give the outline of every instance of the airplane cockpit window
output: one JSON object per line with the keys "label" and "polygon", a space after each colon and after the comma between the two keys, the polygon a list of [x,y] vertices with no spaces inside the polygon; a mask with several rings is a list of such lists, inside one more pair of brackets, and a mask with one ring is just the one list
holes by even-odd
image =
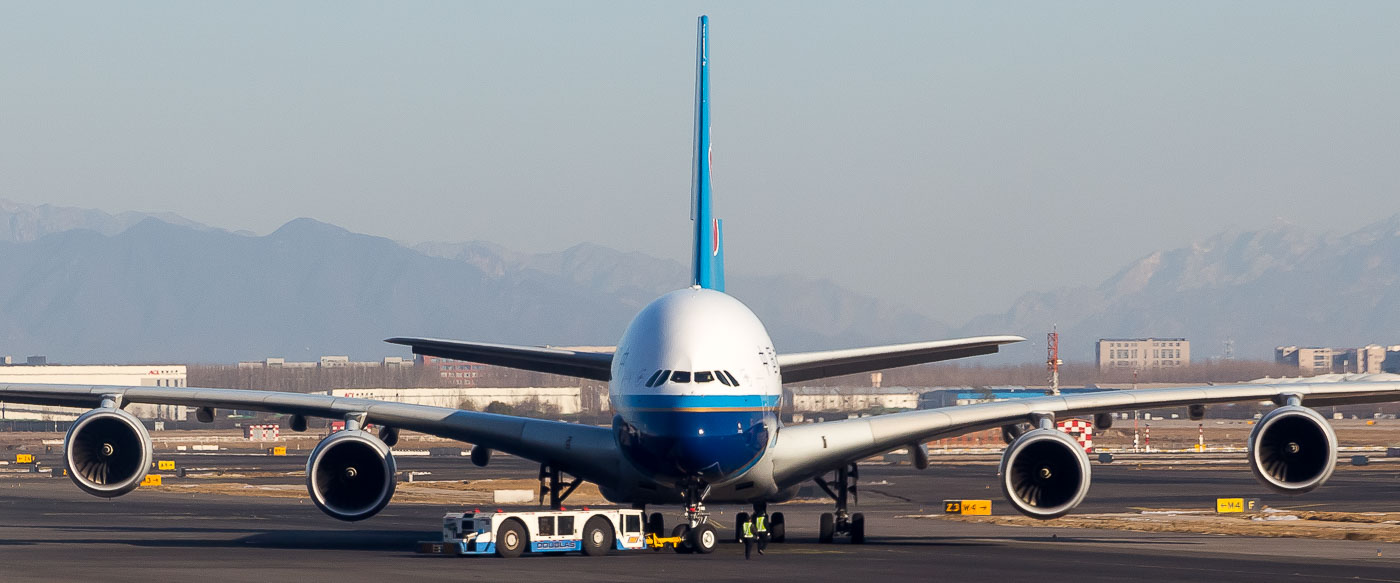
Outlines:
{"label": "airplane cockpit window", "polygon": [[652,387],[658,384],[658,381],[665,377],[661,374],[665,371],[659,370],[653,374],[645,384],[646,387]]}
{"label": "airplane cockpit window", "polygon": [[694,371],[694,382],[699,383],[705,383],[714,381],[714,374],[710,371]]}
{"label": "airplane cockpit window", "polygon": [[727,386],[733,386],[726,376],[722,371],[715,371],[715,375],[718,381],[723,384]]}
{"label": "airplane cockpit window", "polygon": [[723,375],[727,376],[730,382],[731,386],[739,387],[740,383],[729,371],[720,371]]}
{"label": "airplane cockpit window", "polygon": [[670,381],[676,383],[689,383],[691,380],[691,373],[688,371],[675,371],[671,374]]}

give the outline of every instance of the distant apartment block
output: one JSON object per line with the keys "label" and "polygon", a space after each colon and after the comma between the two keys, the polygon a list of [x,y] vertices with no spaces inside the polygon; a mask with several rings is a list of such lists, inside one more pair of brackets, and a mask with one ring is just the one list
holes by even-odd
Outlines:
{"label": "distant apartment block", "polygon": [[1108,338],[1097,340],[1096,361],[1099,370],[1137,370],[1184,367],[1190,365],[1190,342],[1183,338],[1139,338],[1135,339]]}
{"label": "distant apartment block", "polygon": [[1388,347],[1373,344],[1357,348],[1343,348],[1280,346],[1275,349],[1275,363],[1296,367],[1301,373],[1313,374],[1349,373],[1372,374],[1386,372]]}

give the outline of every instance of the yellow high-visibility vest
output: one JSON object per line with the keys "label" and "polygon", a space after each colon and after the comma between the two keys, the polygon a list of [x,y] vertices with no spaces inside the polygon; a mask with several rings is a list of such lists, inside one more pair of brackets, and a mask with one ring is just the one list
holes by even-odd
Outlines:
{"label": "yellow high-visibility vest", "polygon": [[754,538],[753,528],[753,524],[747,521],[742,524],[742,534],[743,538]]}
{"label": "yellow high-visibility vest", "polygon": [[755,518],[756,529],[758,533],[767,533],[766,522],[766,516],[760,515]]}

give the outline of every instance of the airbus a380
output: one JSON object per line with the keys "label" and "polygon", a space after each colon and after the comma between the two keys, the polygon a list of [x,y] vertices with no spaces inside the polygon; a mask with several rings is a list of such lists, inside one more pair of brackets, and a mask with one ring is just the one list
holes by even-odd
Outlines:
{"label": "airbus a380", "polygon": [[[686,517],[671,534],[683,536],[682,552],[711,552],[719,538],[704,504],[751,504],[756,514],[766,514],[768,505],[792,499],[800,485],[814,480],[834,500],[834,511],[822,515],[819,531],[822,543],[840,537],[863,543],[866,528],[861,514],[848,512],[848,500],[857,483],[859,459],[907,447],[917,469],[929,466],[925,441],[1000,426],[1008,442],[999,470],[1003,494],[1016,511],[1047,520],[1067,514],[1083,500],[1090,483],[1090,464],[1082,447],[1054,426],[1057,416],[1092,416],[1099,428],[1110,426],[1113,411],[1184,405],[1195,419],[1212,403],[1271,400],[1280,406],[1258,421],[1248,439],[1248,458],[1257,480],[1282,493],[1303,493],[1324,483],[1334,470],[1338,442],[1326,419],[1309,407],[1400,400],[1400,382],[1250,384],[1050,396],[788,426],[779,420],[782,384],[992,353],[1002,344],[1024,340],[1016,336],[992,336],[811,353],[779,354],[756,314],[725,291],[723,229],[712,210],[708,20],[701,15],[698,25],[695,132],[692,187],[693,285],[662,296],[639,311],[612,353],[421,338],[391,338],[389,342],[410,346],[415,353],[607,381],[616,415],[610,428],[382,401],[266,391],[193,388],[0,384],[0,401],[92,408],[76,420],[65,437],[64,456],[72,480],[85,492],[104,497],[121,496],[137,487],[151,465],[152,443],[141,421],[121,408],[127,402],[193,406],[200,421],[211,421],[217,408],[257,410],[291,415],[291,429],[306,430],[306,417],[344,419],[346,428],[323,439],[307,458],[307,486],[311,499],[325,514],[348,522],[370,518],[388,504],[395,490],[394,444],[401,428],[472,443],[471,462],[486,467],[494,450],[538,462],[556,508],[581,480],[595,483],[610,501],[636,506],[682,504]],[[784,517],[777,511],[769,517],[775,542],[785,539]],[[659,533],[664,527],[660,513],[650,515],[648,528]],[[381,428],[377,434],[365,430],[371,422]]]}

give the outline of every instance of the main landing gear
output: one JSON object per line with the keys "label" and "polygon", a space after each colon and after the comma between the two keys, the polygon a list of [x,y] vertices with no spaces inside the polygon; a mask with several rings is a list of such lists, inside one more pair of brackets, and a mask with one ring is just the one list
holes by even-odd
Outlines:
{"label": "main landing gear", "polygon": [[[703,500],[709,492],[709,486],[699,479],[691,478],[682,483],[685,490],[684,498],[686,513],[686,522],[678,525],[671,531],[671,536],[682,538],[682,543],[675,546],[675,552],[684,554],[693,553],[708,554],[714,551],[719,541],[719,535],[716,528],[709,520],[709,516],[703,504]],[[661,525],[660,514],[653,514],[649,522],[649,527],[653,521]]]}
{"label": "main landing gear", "polygon": [[540,504],[544,502],[546,495],[548,496],[551,510],[561,510],[563,501],[578,488],[583,479],[575,477],[569,482],[563,482],[560,469],[549,464],[542,464],[539,472],[540,492]]}
{"label": "main landing gear", "polygon": [[820,521],[819,542],[824,544],[833,542],[835,535],[849,535],[852,544],[863,544],[865,539],[865,525],[863,513],[848,514],[847,507],[848,496],[858,502],[858,467],[854,463],[836,470],[835,484],[830,484],[821,476],[816,477],[815,481],[835,502],[835,513],[822,513]]}

